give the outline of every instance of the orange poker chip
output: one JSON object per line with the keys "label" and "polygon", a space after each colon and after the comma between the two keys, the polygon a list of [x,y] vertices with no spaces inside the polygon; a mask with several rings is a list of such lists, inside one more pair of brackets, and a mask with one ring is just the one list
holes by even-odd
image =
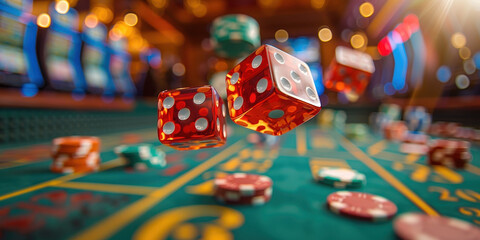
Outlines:
{"label": "orange poker chip", "polygon": [[55,138],[53,141],[53,146],[52,153],[53,161],[50,168],[52,172],[59,173],[68,173],[91,172],[97,171],[99,168],[101,160],[99,156],[100,146],[100,141],[98,137],[82,136],[73,136],[69,137],[65,137]]}
{"label": "orange poker chip", "polygon": [[95,172],[99,170],[99,166],[93,167],[84,166],[68,167],[57,167],[53,165],[50,168],[51,171],[55,173],[61,173],[65,174],[70,173],[80,173]]}
{"label": "orange poker chip", "polygon": [[101,161],[98,152],[93,152],[95,153],[90,153],[87,157],[77,158],[72,158],[67,155],[62,155],[54,159],[54,164],[58,166],[81,166],[85,165],[88,166],[92,166],[99,165]]}

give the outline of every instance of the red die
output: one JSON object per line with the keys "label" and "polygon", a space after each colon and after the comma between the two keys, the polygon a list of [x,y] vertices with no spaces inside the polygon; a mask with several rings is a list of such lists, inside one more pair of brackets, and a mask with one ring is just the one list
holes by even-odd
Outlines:
{"label": "red die", "polygon": [[166,145],[179,150],[193,150],[203,148],[222,146],[226,140],[226,129],[225,120],[226,110],[222,100],[214,88],[210,86],[204,86],[197,88],[183,88],[172,90],[167,90],[160,93],[158,97],[158,135],[160,142]]}
{"label": "red die", "polygon": [[309,67],[302,61],[270,45],[263,45],[237,65],[226,76],[227,90],[227,98],[231,119],[237,124],[256,131],[272,135],[281,135],[291,130],[315,116],[321,110],[321,105]]}
{"label": "red die", "polygon": [[326,88],[331,90],[353,94],[357,95],[361,95],[364,91],[369,82],[371,76],[375,69],[371,56],[365,53],[345,47],[340,46],[335,49],[335,58],[331,63],[324,77],[324,84]]}

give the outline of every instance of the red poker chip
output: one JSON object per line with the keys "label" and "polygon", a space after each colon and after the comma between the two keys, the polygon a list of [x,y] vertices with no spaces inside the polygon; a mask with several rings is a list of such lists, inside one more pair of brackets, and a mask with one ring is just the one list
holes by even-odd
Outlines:
{"label": "red poker chip", "polygon": [[259,205],[263,205],[268,202],[271,198],[271,196],[258,196],[246,197],[242,197],[238,199],[232,200],[233,199],[229,199],[223,196],[216,196],[217,200],[222,203],[226,204],[241,205],[255,205],[253,206]]}
{"label": "red poker chip", "polygon": [[405,213],[396,218],[394,222],[394,229],[396,234],[403,240],[424,239],[449,240],[457,239],[468,240],[476,240],[480,239],[480,229],[472,224],[459,219],[437,216],[430,216],[425,214],[415,213]]}
{"label": "red poker chip", "polygon": [[260,175],[243,173],[235,173],[223,177],[219,177],[214,180],[214,186],[216,191],[220,191],[223,190],[227,191],[236,192],[242,196],[250,196],[259,195],[267,189],[272,187],[273,183],[269,177]]}
{"label": "red poker chip", "polygon": [[330,210],[338,214],[367,220],[378,221],[386,220],[394,216],[397,212],[397,208],[395,204],[389,200],[380,196],[359,192],[339,191],[329,195],[327,198],[327,204]]}

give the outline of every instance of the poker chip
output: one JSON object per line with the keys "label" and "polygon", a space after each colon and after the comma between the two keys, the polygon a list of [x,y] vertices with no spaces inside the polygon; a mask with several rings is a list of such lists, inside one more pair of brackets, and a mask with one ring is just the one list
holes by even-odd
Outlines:
{"label": "poker chip", "polygon": [[421,106],[408,106],[405,111],[404,116],[405,121],[407,126],[410,131],[417,132],[424,132],[428,129],[429,129],[431,121],[431,115],[427,112],[425,108]]}
{"label": "poker chip", "polygon": [[136,144],[132,145],[121,145],[114,148],[114,152],[120,157],[127,161],[126,167],[131,167],[137,170],[146,170],[150,168],[162,168],[166,166],[167,162],[166,163],[165,153],[162,151],[149,144]]}
{"label": "poker chip", "polygon": [[100,146],[100,141],[98,137],[84,136],[70,136],[68,137],[62,137],[53,139],[52,144],[53,142],[52,153],[53,161],[50,167],[50,171],[57,173],[67,173],[90,172],[98,171],[101,162],[99,154]]}
{"label": "poker chip", "polygon": [[245,56],[260,46],[260,35],[258,22],[254,19],[246,15],[240,14],[229,14],[231,15],[220,16],[214,20],[210,30],[211,41],[215,51],[218,56],[235,59]]}
{"label": "poker chip", "polygon": [[428,153],[428,159],[427,161],[429,165],[439,165],[458,168],[465,168],[472,159],[472,155],[469,150],[470,148],[470,143],[466,141],[458,140],[437,139],[430,142],[430,149]]}
{"label": "poker chip", "polygon": [[269,177],[260,175],[243,173],[235,173],[220,177],[217,177],[214,181],[214,194],[217,200],[224,203],[233,204],[262,205],[270,200],[272,193],[272,188],[273,182]]}
{"label": "poker chip", "polygon": [[395,215],[397,211],[397,208],[395,204],[389,200],[383,197],[365,193],[346,191],[339,191],[329,195],[327,198],[327,204],[329,209],[333,212],[338,214],[361,219],[373,221],[383,221],[389,219]]}
{"label": "poker chip", "polygon": [[408,129],[404,122],[402,121],[397,121],[386,125],[383,130],[384,135],[385,139],[393,141],[400,141],[404,140],[407,135],[407,131]]}
{"label": "poker chip", "polygon": [[419,213],[404,213],[396,218],[394,221],[394,230],[398,237],[404,240],[424,239],[447,240],[459,239],[466,240],[476,240],[480,239],[480,229],[472,224],[458,219],[448,217],[436,216],[431,216]]}
{"label": "poker chip", "polygon": [[365,137],[368,131],[368,129],[367,125],[363,124],[346,124],[344,130],[345,136],[350,139],[361,139]]}
{"label": "poker chip", "polygon": [[315,176],[316,180],[324,184],[332,186],[336,188],[359,187],[366,185],[366,179],[365,175],[355,170],[344,168],[338,168],[324,167],[319,170]]}

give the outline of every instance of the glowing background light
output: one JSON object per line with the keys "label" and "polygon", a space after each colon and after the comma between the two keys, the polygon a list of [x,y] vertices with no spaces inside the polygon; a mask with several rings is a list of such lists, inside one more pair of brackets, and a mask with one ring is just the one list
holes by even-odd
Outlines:
{"label": "glowing background light", "polygon": [[64,0],[60,0],[62,1],[58,1],[55,5],[55,9],[58,13],[62,14],[66,14],[69,10],[70,7],[68,2]]}
{"label": "glowing background light", "polygon": [[363,34],[359,33],[355,33],[350,39],[350,42],[352,47],[357,49],[362,48],[367,44],[367,42],[366,38]]}
{"label": "glowing background light", "polygon": [[98,24],[98,19],[94,14],[90,14],[86,16],[85,21],[85,26],[87,26],[89,28],[95,28]]}
{"label": "glowing background light", "polygon": [[392,54],[392,45],[391,47],[389,40],[388,42],[388,37],[383,37],[379,42],[377,46],[379,54],[383,56],[388,56],[391,52]]}
{"label": "glowing background light", "polygon": [[179,63],[177,63],[173,65],[172,70],[173,74],[177,76],[179,76],[179,77],[184,75],[186,71],[186,69],[184,65],[185,64]]}
{"label": "glowing background light", "polygon": [[324,4],[325,6],[325,0],[311,0],[310,3],[312,7],[312,8],[316,9],[320,9],[323,8]]}
{"label": "glowing background light", "polygon": [[470,84],[470,80],[466,75],[462,74],[460,74],[455,78],[455,82],[456,86],[460,89],[464,89],[468,88]]}
{"label": "glowing background light", "polygon": [[477,69],[480,69],[480,52],[477,52],[473,57],[474,62]]}
{"label": "glowing background light", "polygon": [[471,56],[471,52],[469,48],[467,47],[463,47],[459,49],[459,55],[461,59],[465,60],[470,58]]}
{"label": "glowing background light", "polygon": [[466,44],[466,38],[464,34],[458,32],[454,34],[453,34],[451,38],[451,42],[452,46],[459,49],[464,47]]}
{"label": "glowing background light", "polygon": [[138,22],[138,18],[136,14],[134,13],[127,13],[124,17],[124,21],[126,25],[131,26],[135,26]]}
{"label": "glowing background light", "polygon": [[365,2],[360,5],[359,10],[360,14],[364,17],[369,17],[373,15],[374,11],[374,6],[369,2]]}
{"label": "glowing background light", "polygon": [[278,42],[282,43],[287,41],[289,37],[288,33],[287,31],[283,29],[280,29],[275,32],[275,38]]}
{"label": "glowing background light", "polygon": [[436,73],[436,75],[437,79],[441,82],[446,82],[450,79],[452,75],[451,71],[448,66],[442,65],[444,66],[439,67]]}
{"label": "glowing background light", "polygon": [[319,39],[323,42],[327,42],[331,40],[332,38],[332,34],[331,30],[327,27],[323,27],[325,28],[320,29],[318,33],[318,35]]}
{"label": "glowing background light", "polygon": [[47,28],[49,27],[51,23],[51,19],[49,15],[45,13],[41,13],[37,18],[37,24],[38,26],[43,28]]}
{"label": "glowing background light", "polygon": [[465,73],[469,74],[469,75],[474,73],[476,70],[476,68],[475,63],[473,59],[467,59],[469,60],[465,60],[463,64],[463,68],[465,72]]}

